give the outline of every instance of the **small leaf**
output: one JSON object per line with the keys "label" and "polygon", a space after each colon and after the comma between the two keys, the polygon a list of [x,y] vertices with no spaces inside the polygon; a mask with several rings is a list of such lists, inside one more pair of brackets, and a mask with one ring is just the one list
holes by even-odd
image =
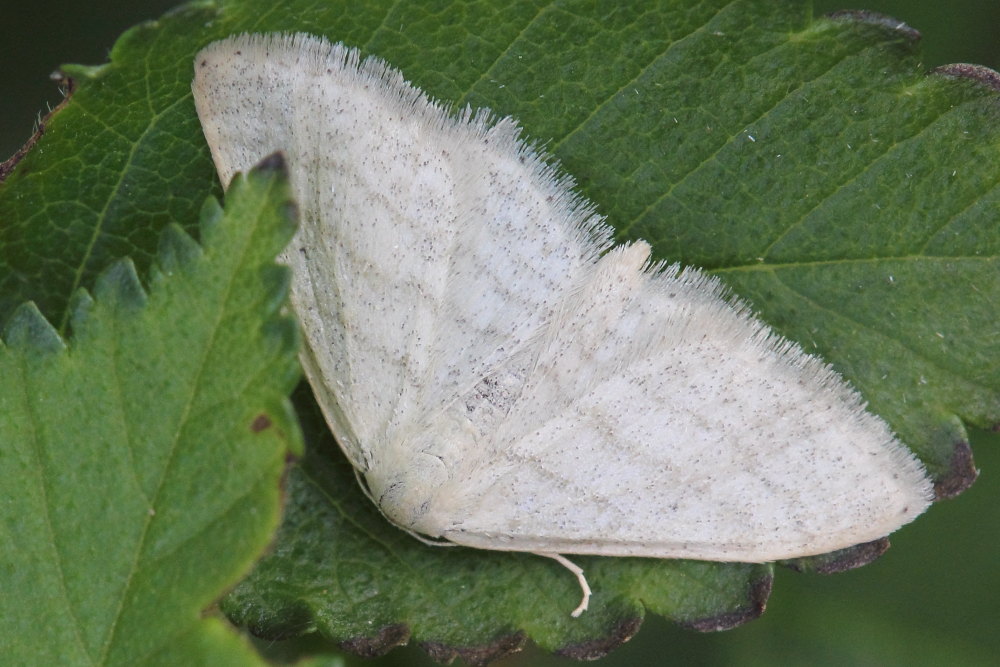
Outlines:
{"label": "small leaf", "polygon": [[287,289],[287,274],[278,282],[268,270],[294,228],[284,205],[290,195],[283,175],[253,173],[230,189],[228,205],[198,254],[174,232],[162,261],[171,268],[147,297],[129,260],[117,262],[97,279],[94,299],[78,298],[72,338],[67,345],[31,303],[18,309],[6,327],[0,357],[0,486],[5,491],[0,513],[0,615],[5,624],[0,650],[7,664],[253,664],[256,653],[217,619],[201,619],[204,610],[246,571],[270,539],[279,518],[279,484],[288,450],[300,449],[299,431],[286,397],[297,377],[295,324],[278,312]]}
{"label": "small leaf", "polygon": [[597,658],[635,634],[647,609],[701,631],[730,628],[761,614],[771,586],[771,565],[729,564],[672,560],[573,557],[584,568],[595,592],[589,611],[576,620],[568,615],[580,596],[575,579],[554,561],[533,555],[441,547],[429,547],[389,524],[359,491],[352,468],[340,452],[304,386],[295,397],[310,447],[301,463],[288,475],[289,504],[273,550],[221,605],[226,614],[258,635],[276,640],[317,630],[361,655],[379,655],[413,638],[437,657],[458,656],[471,663],[486,662],[518,648],[529,637],[544,648],[577,658]]}

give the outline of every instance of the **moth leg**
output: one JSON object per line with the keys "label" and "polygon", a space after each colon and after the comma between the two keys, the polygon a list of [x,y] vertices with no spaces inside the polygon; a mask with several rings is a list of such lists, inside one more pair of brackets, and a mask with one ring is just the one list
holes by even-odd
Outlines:
{"label": "moth leg", "polygon": [[435,539],[426,537],[408,529],[403,528],[404,531],[414,538],[425,544],[425,545],[437,547],[450,547],[461,546],[453,542],[443,539]]}
{"label": "moth leg", "polygon": [[378,508],[378,504],[368,487],[367,483],[364,478],[360,470],[352,465],[352,469],[358,484],[367,498]]}
{"label": "moth leg", "polygon": [[589,602],[592,592],[581,568],[577,565],[562,555],[554,553],[536,552],[531,552],[536,555],[551,558],[575,575],[582,591],[582,599],[579,605],[571,612],[571,616],[575,618],[579,617],[582,613],[588,609]]}

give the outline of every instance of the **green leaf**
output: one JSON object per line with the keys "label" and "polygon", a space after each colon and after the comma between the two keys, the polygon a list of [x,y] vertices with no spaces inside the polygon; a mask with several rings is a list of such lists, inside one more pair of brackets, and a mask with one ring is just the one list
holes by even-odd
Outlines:
{"label": "green leaf", "polygon": [[[756,0],[634,3],[536,2],[330,2],[234,0],[190,5],[122,36],[105,67],[66,69],[79,87],[0,191],[0,319],[28,297],[64,331],[70,320],[74,287],[91,284],[108,261],[128,252],[144,277],[162,227],[193,218],[196,203],[219,188],[188,96],[194,53],[208,42],[241,31],[309,31],[383,57],[436,98],[513,115],[563,163],[624,238],[647,238],[661,258],[702,266],[719,276],[777,330],[836,365],[927,464],[943,497],[968,487],[975,475],[964,423],[987,427],[1000,423],[1000,357],[993,305],[1000,290],[999,107],[995,74],[970,67],[923,72],[913,30],[860,12],[814,19],[805,2]],[[760,613],[769,585],[770,567],[624,559],[580,559],[596,592],[591,611],[574,622],[566,615],[577,599],[572,578],[555,564],[536,557],[427,547],[388,525],[360,494],[308,402],[299,397],[310,452],[289,480],[289,509],[273,553],[225,603],[228,612],[263,635],[285,636],[314,630],[359,652],[377,653],[411,637],[442,658],[457,652],[476,661],[501,654],[530,636],[544,646],[578,656],[599,655],[635,631],[646,608],[701,629],[729,627]],[[795,566],[826,571],[866,562],[885,546],[874,545]]]}
{"label": "green leaf", "polygon": [[0,487],[4,490],[0,513],[0,614],[5,624],[0,650],[7,664],[100,665],[257,664],[256,653],[218,618],[201,619],[204,610],[246,573],[271,538],[279,520],[280,480],[288,453],[301,449],[299,429],[287,397],[298,377],[296,324],[280,312],[288,289],[288,272],[273,261],[295,229],[283,165],[255,171],[232,187],[225,213],[210,199],[201,216],[202,249],[176,227],[167,229],[147,297],[129,260],[116,262],[97,278],[93,299],[82,290],[73,301],[72,338],[66,343],[31,302],[17,309],[5,327],[0,355]]}
{"label": "green leaf", "polygon": [[317,407],[300,394],[297,401],[309,445],[305,459],[289,476],[289,504],[273,550],[222,604],[226,614],[255,633],[277,639],[317,630],[360,655],[379,655],[413,637],[439,661],[459,656],[471,663],[486,662],[520,647],[528,636],[545,649],[576,658],[598,657],[636,633],[647,608],[688,626],[700,630],[729,628],[759,614],[770,589],[770,566],[634,559],[573,557],[586,571],[594,592],[590,609],[576,620],[568,615],[581,595],[574,577],[554,561],[529,554],[478,551],[463,548],[429,547],[389,524],[359,491],[350,464],[340,455]]}

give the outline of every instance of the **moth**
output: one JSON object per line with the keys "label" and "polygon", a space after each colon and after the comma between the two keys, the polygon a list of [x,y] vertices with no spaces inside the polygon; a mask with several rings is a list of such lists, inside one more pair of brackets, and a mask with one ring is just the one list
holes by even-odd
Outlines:
{"label": "moth", "polygon": [[291,301],[306,337],[301,361],[331,430],[385,518],[412,534],[474,548],[537,553],[555,558],[575,572],[585,594],[574,616],[586,609],[590,593],[585,577],[565,554],[762,562],[819,554],[881,538],[922,513],[932,498],[931,484],[922,466],[838,373],[754,317],[745,304],[726,297],[721,283],[696,268],[650,261],[650,246],[640,241],[612,247],[612,229],[549,157],[526,141],[516,120],[467,109],[454,116],[383,61],[305,33],[236,36],[210,45],[196,56],[192,94],[222,184],[275,150],[285,152],[302,225],[282,259],[293,272]]}

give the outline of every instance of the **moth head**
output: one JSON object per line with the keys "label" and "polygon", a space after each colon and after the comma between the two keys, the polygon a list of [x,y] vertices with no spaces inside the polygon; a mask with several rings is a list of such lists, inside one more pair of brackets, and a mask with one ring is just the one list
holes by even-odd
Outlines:
{"label": "moth head", "polygon": [[448,480],[448,471],[439,457],[421,452],[416,452],[407,457],[399,457],[394,460],[376,461],[365,475],[365,480],[372,499],[387,518],[399,527],[434,537],[440,536],[441,529],[433,519],[433,500],[439,487]]}

